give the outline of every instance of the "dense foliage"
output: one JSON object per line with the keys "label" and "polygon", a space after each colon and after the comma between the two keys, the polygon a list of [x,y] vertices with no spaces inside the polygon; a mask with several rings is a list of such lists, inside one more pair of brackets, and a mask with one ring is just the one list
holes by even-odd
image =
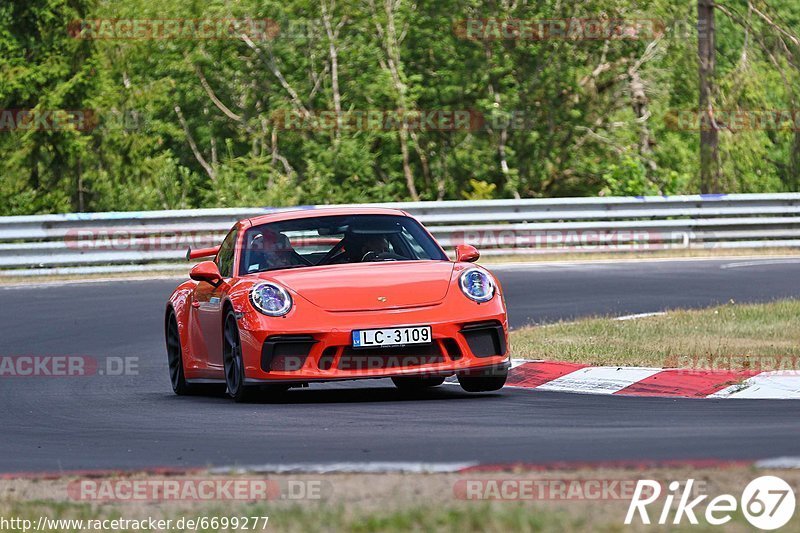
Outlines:
{"label": "dense foliage", "polygon": [[[698,103],[697,2],[689,0],[494,1],[312,0],[8,0],[0,4],[0,109],[6,115],[0,126],[0,215],[55,212],[379,201],[603,195],[699,193],[699,134],[686,123]],[[730,193],[799,190],[800,120],[790,124],[800,85],[800,5],[794,0],[733,0],[717,8],[713,101],[717,110],[760,114],[784,110],[782,122],[769,128],[719,123],[720,190]],[[508,37],[491,20],[517,21],[573,20],[654,22],[649,29],[612,38],[587,38],[586,32],[539,39]],[[246,29],[208,40],[190,32],[150,38],[124,38],[118,20],[269,20],[264,35]],[[384,118],[416,111],[432,112],[440,119],[469,112],[469,127],[418,127],[388,120],[329,128],[322,115],[352,117],[372,111]],[[19,110],[85,112],[91,119],[77,127],[23,127]],[[91,25],[101,19],[117,26]]]}

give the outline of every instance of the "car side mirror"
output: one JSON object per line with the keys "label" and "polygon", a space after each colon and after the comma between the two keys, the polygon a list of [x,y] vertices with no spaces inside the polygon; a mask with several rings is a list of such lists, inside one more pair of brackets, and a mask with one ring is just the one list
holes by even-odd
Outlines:
{"label": "car side mirror", "polygon": [[214,286],[218,286],[222,280],[222,277],[216,264],[212,261],[204,261],[194,266],[190,272],[190,278],[199,282],[206,282]]}
{"label": "car side mirror", "polygon": [[470,245],[464,244],[456,246],[456,254],[458,262],[474,262],[478,260],[480,256],[479,251],[474,247]]}

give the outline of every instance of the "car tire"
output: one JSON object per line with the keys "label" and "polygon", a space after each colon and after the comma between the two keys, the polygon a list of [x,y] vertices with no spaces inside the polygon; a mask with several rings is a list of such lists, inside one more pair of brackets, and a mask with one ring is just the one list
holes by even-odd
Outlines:
{"label": "car tire", "polygon": [[471,373],[458,376],[460,386],[467,392],[486,392],[499,390],[505,385],[508,373],[507,369],[493,369],[479,373]]}
{"label": "car tire", "polygon": [[176,395],[185,395],[191,393],[191,385],[186,382],[182,356],[182,349],[177,321],[174,312],[170,312],[166,320],[165,333],[170,379],[173,390]]}
{"label": "car tire", "polygon": [[225,316],[223,331],[223,359],[226,385],[228,394],[235,402],[240,403],[245,402],[251,397],[252,387],[245,385],[245,369],[242,356],[241,343],[236,315],[232,309],[229,309]]}
{"label": "car tire", "polygon": [[415,377],[392,377],[391,379],[396,387],[401,390],[418,390],[435,387],[444,384],[445,377],[434,376],[428,377]]}

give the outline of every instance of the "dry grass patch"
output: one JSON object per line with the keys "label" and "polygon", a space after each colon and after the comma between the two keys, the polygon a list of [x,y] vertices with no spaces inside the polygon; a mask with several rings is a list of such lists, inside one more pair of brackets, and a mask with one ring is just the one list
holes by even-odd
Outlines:
{"label": "dry grass patch", "polygon": [[592,318],[537,327],[523,328],[510,333],[513,357],[586,363],[593,365],[613,365],[663,367],[683,367],[701,364],[720,364],[733,359],[738,367],[746,367],[749,359],[752,366],[779,364],[783,366],[768,369],[796,369],[785,366],[795,362],[800,354],[800,300],[783,300],[764,304],[730,304],[702,310],[681,310],[671,311],[664,315],[621,321],[611,318]]}

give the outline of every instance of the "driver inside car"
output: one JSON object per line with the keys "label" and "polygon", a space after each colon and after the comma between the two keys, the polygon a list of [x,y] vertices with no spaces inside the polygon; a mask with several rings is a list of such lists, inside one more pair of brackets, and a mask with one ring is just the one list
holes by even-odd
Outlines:
{"label": "driver inside car", "polygon": [[293,265],[298,263],[294,260],[294,251],[288,238],[284,234],[266,231],[253,237],[250,243],[250,247],[251,253],[248,268],[248,272],[252,272],[282,268]]}
{"label": "driver inside car", "polygon": [[364,261],[369,259],[372,256],[376,257],[382,254],[389,252],[389,244],[386,238],[381,235],[368,235],[364,239],[358,252],[360,255],[360,261]]}
{"label": "driver inside car", "polygon": [[354,263],[373,260],[380,254],[389,252],[389,244],[387,240],[383,235],[375,234],[363,234],[351,233],[346,236],[344,244],[344,253],[341,258],[343,262]]}

